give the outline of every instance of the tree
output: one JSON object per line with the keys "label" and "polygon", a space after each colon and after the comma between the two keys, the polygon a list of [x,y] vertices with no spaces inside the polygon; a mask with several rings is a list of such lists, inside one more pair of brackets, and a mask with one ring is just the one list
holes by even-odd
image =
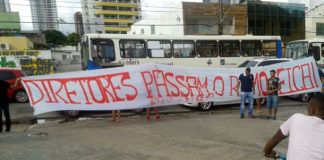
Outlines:
{"label": "tree", "polygon": [[72,33],[68,35],[67,38],[66,44],[69,45],[75,46],[79,43],[77,42],[80,42],[80,35],[77,33]]}
{"label": "tree", "polygon": [[66,37],[62,32],[55,30],[48,30],[44,31],[46,43],[49,44],[58,45],[62,45],[66,43]]}

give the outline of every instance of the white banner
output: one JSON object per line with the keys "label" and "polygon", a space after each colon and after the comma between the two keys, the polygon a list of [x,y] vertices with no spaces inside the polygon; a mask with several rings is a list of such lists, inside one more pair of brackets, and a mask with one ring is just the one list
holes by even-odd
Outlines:
{"label": "white banner", "polygon": [[[24,86],[28,94],[31,106],[35,109],[35,115],[51,111],[72,110],[120,110],[151,107],[156,106],[211,101],[232,101],[239,98],[238,94],[235,88],[238,82],[239,75],[245,71],[245,68],[196,68],[151,64],[146,65],[130,66],[115,68],[74,72],[41,76],[27,77],[22,80]],[[316,64],[313,58],[304,59],[281,63],[269,66],[252,68],[251,69],[255,79],[255,97],[266,97],[266,82],[269,77],[270,70],[275,69],[282,85],[279,95],[281,96],[320,91],[321,84]]]}

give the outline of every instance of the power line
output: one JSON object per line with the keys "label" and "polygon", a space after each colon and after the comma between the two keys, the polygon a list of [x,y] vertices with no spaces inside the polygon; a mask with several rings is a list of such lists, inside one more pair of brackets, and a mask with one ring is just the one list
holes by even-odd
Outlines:
{"label": "power line", "polygon": [[[153,26],[151,25],[158,26],[167,27],[184,26],[205,26],[210,28],[215,27],[220,24],[217,23],[213,24],[202,24],[194,23],[192,24],[135,24],[131,26]],[[9,23],[49,23],[47,22],[25,22],[7,21],[0,21],[0,22]],[[116,27],[116,25],[97,24],[93,23],[83,23],[83,25],[91,25],[95,26],[96,25],[106,26]],[[59,24],[69,24],[74,25],[79,23],[64,23],[52,22],[50,23]],[[235,25],[235,27],[244,28],[248,28],[248,26],[246,25]],[[265,28],[261,27],[253,27],[253,30],[262,30]],[[315,31],[304,31],[302,32],[312,33],[318,33]],[[278,30],[282,29],[284,28],[275,28],[273,29]],[[225,24],[225,26],[231,26],[233,25],[229,25]],[[293,30],[299,30],[297,29],[290,29]],[[297,32],[301,32],[302,31],[295,31]]]}

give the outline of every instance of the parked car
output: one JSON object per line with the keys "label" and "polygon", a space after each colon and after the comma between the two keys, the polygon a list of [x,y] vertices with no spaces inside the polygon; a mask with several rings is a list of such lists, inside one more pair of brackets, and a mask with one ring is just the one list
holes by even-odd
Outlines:
{"label": "parked car", "polygon": [[[237,66],[240,68],[251,67],[249,68],[261,66],[266,66],[279,63],[290,61],[292,59],[284,58],[257,58],[255,59],[248,60]],[[194,107],[198,107],[198,109],[203,110],[209,110],[212,106],[217,105],[222,105],[235,104],[239,104],[240,102],[240,98],[237,98],[232,101],[220,102],[206,102],[192,103],[188,103],[184,104],[185,106]],[[261,101],[261,105],[264,105],[266,101],[266,98],[262,98]],[[256,104],[256,102],[253,103]]]}
{"label": "parked car", "polygon": [[[25,77],[25,75],[22,71],[18,69],[6,68],[0,68],[0,79],[5,81],[11,84],[11,85],[15,84],[17,78],[24,77]],[[8,96],[10,100],[13,100],[17,102],[22,103],[28,102],[28,96],[21,82],[19,82],[16,88],[9,88],[8,92]]]}

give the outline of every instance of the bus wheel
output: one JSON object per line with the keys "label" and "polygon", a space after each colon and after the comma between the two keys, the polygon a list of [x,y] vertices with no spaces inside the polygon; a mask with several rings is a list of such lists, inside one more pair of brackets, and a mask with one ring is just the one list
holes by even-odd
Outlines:
{"label": "bus wheel", "polygon": [[304,93],[306,94],[301,94],[300,96],[300,100],[303,102],[309,102],[312,96],[310,93]]}
{"label": "bus wheel", "polygon": [[78,117],[80,115],[80,111],[76,110],[68,110],[63,112],[64,114],[65,115],[71,117]]}
{"label": "bus wheel", "polygon": [[213,103],[211,102],[202,102],[198,103],[198,109],[204,111],[210,110],[213,105]]}

